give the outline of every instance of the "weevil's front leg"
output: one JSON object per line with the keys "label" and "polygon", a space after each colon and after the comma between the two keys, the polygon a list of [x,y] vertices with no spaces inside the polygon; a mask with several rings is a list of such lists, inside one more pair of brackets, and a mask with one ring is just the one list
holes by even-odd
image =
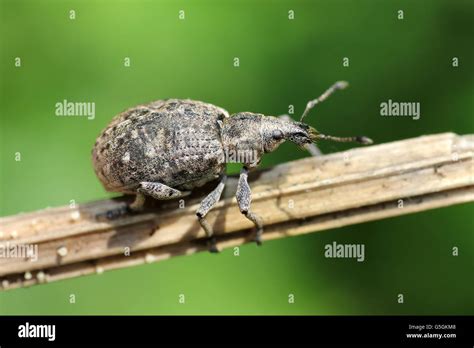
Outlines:
{"label": "weevil's front leg", "polygon": [[261,218],[250,210],[251,198],[251,192],[250,187],[248,183],[248,168],[243,167],[240,173],[237,189],[236,196],[240,211],[251,221],[253,222],[256,228],[256,236],[255,240],[258,246],[262,244],[261,236],[263,232],[263,226]]}
{"label": "weevil's front leg", "polygon": [[315,157],[320,156],[322,156],[322,152],[321,151],[317,146],[315,143],[309,143],[304,145],[304,149],[309,152],[311,156]]}
{"label": "weevil's front leg", "polygon": [[227,178],[225,174],[221,179],[218,185],[209,195],[205,197],[201,203],[199,208],[196,213],[198,220],[200,224],[204,230],[209,240],[209,252],[218,252],[216,244],[216,240],[214,235],[212,226],[209,223],[205,217],[210,210],[216,205],[220,198],[222,194]]}
{"label": "weevil's front leg", "polygon": [[[315,143],[310,143],[305,145],[304,149],[309,152],[311,156],[321,156],[322,154],[321,150],[319,149]],[[286,121],[292,121],[292,120],[290,116],[286,114],[281,114],[283,115],[279,115],[278,117]]]}

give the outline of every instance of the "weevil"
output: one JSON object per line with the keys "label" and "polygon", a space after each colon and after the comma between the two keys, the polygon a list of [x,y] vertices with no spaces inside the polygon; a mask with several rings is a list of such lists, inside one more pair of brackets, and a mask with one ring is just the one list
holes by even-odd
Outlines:
{"label": "weevil", "polygon": [[232,160],[242,164],[237,189],[236,196],[240,212],[256,226],[255,242],[260,245],[263,228],[262,219],[251,210],[251,191],[248,181],[248,172],[259,165],[263,154],[276,150],[280,144],[287,140],[314,153],[315,149],[314,143],[319,140],[330,140],[340,142],[349,142],[353,141],[363,144],[371,144],[372,140],[364,136],[350,137],[337,137],[324,134],[302,121],[314,106],[328,98],[334,91],[345,88],[348,84],[342,80],[334,84],[319,97],[308,102],[300,120],[294,121],[286,115],[282,117],[269,116],[251,112],[241,112],[231,115],[224,109],[208,103],[186,99],[174,99],[160,100],[128,109],[115,117],[97,139],[92,151],[93,165],[96,173],[106,190],[135,195],[135,200],[126,207],[131,212],[138,212],[142,210],[147,196],[159,200],[177,199],[189,195],[191,191],[211,181],[216,181],[216,187],[202,200],[196,213],[197,219],[208,237],[210,251],[217,252],[216,240],[211,226],[206,219],[206,215],[219,201],[226,182],[226,166],[231,152]]}

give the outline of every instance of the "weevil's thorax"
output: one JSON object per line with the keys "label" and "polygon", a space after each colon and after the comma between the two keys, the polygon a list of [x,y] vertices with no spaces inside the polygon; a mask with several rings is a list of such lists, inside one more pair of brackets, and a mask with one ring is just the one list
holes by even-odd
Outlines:
{"label": "weevil's thorax", "polygon": [[306,124],[299,122],[261,114],[246,112],[242,112],[233,115],[224,122],[222,129],[222,141],[225,153],[232,161],[232,156],[227,155],[236,155],[240,160],[236,161],[244,164],[249,167],[256,167],[260,162],[263,154],[273,152],[286,140],[290,141],[301,147],[312,142],[310,133],[315,130]]}
{"label": "weevil's thorax", "polygon": [[261,134],[261,130],[263,115],[249,112],[242,112],[233,115],[224,121],[221,132],[221,136],[223,147],[227,162],[233,162],[242,163],[248,167],[255,167],[260,163],[264,150]]}

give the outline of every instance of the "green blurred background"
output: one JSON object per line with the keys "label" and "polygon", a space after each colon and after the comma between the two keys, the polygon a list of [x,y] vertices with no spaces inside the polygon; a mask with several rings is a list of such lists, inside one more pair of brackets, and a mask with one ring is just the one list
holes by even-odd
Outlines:
{"label": "green blurred background", "polygon": [[[473,133],[473,32],[474,4],[471,0],[461,1],[328,1],[48,1],[1,0],[1,127],[0,216],[38,209],[109,197],[93,173],[89,154],[96,137],[116,113],[136,104],[169,97],[197,99],[213,103],[233,112],[251,111],[274,115],[287,113],[289,104],[295,105],[295,118],[301,114],[308,100],[315,97],[336,80],[348,80],[352,87],[328,99],[306,120],[325,132],[337,135],[366,134],[379,143],[439,132]],[[260,249],[253,244],[242,246],[238,258],[228,249],[217,255],[202,253],[152,264],[0,293],[0,314],[474,314],[474,269],[473,204],[467,204],[265,243]],[[421,102],[421,119],[380,117],[379,104],[388,100]],[[325,243],[365,243],[367,261],[360,263],[352,259],[325,259]],[[55,116],[55,104],[64,100],[96,102],[96,118]],[[264,158],[263,168],[307,155],[291,144],[284,144],[278,151]],[[324,143],[320,146],[325,153],[347,150],[348,145]],[[178,294],[186,294],[186,304],[178,304]],[[404,294],[405,304],[397,304],[398,293]],[[350,59],[350,67],[342,67],[343,56]],[[452,247],[458,246],[461,254],[453,258]],[[14,67],[15,56],[21,58],[22,67]],[[131,57],[131,67],[124,67],[124,57]],[[452,57],[459,57],[459,67],[452,67]],[[288,304],[288,293],[295,295],[295,304]],[[76,304],[69,304],[69,294],[76,294]],[[76,10],[76,20],[69,19],[69,10]],[[404,10],[404,20],[397,19],[397,10]],[[288,10],[295,12],[295,20],[288,20]],[[178,19],[179,10],[185,10],[185,20]],[[14,161],[16,151],[21,153],[21,162]],[[240,58],[240,67],[234,67],[234,57]]]}

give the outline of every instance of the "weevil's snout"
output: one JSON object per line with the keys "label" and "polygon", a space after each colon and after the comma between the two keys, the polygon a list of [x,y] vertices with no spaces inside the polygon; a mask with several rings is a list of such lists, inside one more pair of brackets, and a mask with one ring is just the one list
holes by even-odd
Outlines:
{"label": "weevil's snout", "polygon": [[270,116],[265,116],[262,121],[262,136],[264,149],[266,153],[274,151],[281,143],[283,143],[286,139],[302,147],[307,144],[312,142],[310,134],[310,127],[303,123],[294,121],[290,121]]}
{"label": "weevil's snout", "polygon": [[337,142],[356,142],[365,145],[369,145],[373,143],[372,139],[365,136],[340,137],[329,135],[323,134],[318,131],[314,128],[304,123],[300,122],[294,122],[292,129],[292,131],[287,134],[286,138],[301,147],[305,147],[307,144],[315,142],[321,140],[329,140]]}
{"label": "weevil's snout", "polygon": [[319,132],[314,128],[302,122],[294,121],[289,121],[269,116],[265,116],[262,121],[262,134],[263,144],[265,152],[269,152],[273,151],[282,143],[287,139],[302,148],[304,148],[309,144],[321,140],[329,140],[339,142],[355,142],[366,145],[372,144],[373,142],[370,138],[363,136],[343,137],[339,137],[323,134]]}
{"label": "weevil's snout", "polygon": [[314,137],[317,132],[314,128],[304,123],[295,121],[292,125],[290,132],[287,132],[286,139],[292,142],[301,147],[305,147],[305,145],[309,144],[315,141]]}

